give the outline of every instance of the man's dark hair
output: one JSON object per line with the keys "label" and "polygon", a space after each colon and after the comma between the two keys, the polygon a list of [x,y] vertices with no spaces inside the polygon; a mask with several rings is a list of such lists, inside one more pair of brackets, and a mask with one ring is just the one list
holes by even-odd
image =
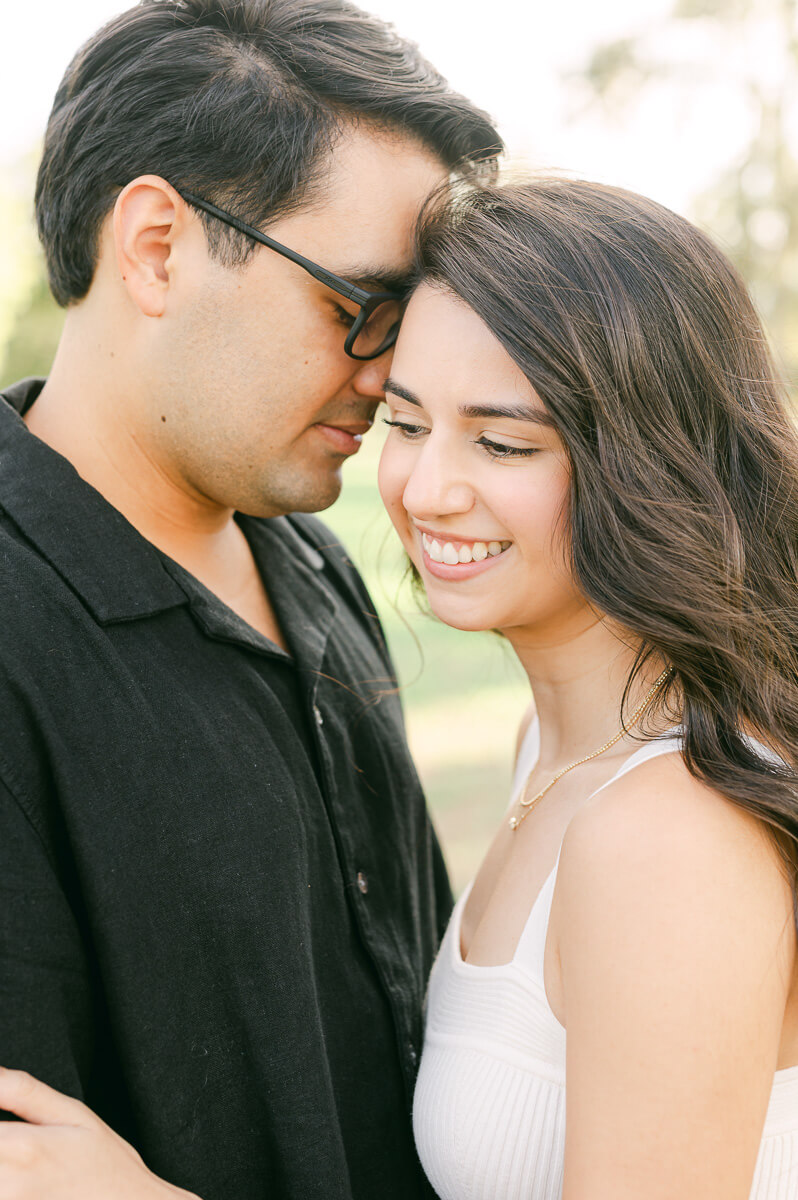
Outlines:
{"label": "man's dark hair", "polygon": [[[417,139],[450,169],[465,172],[494,161],[502,144],[488,117],[454,92],[411,43],[400,38],[388,25],[344,0],[146,0],[109,22],[76,54],[58,90],[48,125],[36,191],[36,215],[54,298],[63,306],[85,297],[95,270],[100,227],[121,189],[137,175],[153,174],[231,210],[256,226],[309,202],[319,184],[324,162],[346,124],[358,120]],[[254,246],[245,236],[203,215],[210,252],[231,267],[245,262]]]}

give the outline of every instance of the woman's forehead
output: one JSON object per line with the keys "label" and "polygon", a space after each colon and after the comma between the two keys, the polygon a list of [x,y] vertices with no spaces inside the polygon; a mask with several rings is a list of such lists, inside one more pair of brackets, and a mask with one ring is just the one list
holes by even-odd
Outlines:
{"label": "woman's forehead", "polygon": [[479,315],[451,292],[423,283],[411,297],[398,339],[386,391],[422,408],[442,403],[456,405],[466,419],[486,414],[475,410],[490,408],[506,410],[502,415],[518,419],[547,421],[547,414],[528,379]]}

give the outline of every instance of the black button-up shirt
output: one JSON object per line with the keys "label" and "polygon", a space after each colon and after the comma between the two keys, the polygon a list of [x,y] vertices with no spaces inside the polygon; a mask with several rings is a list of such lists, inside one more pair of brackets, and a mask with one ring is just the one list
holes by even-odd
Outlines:
{"label": "black button-up shirt", "polygon": [[83,1099],[136,1145],[154,1171],[209,1200],[403,1200],[430,1195],[414,1153],[409,1117],[426,979],[450,905],[448,883],[406,743],[390,658],[367,592],[344,551],[313,517],[240,518],[291,651],[284,654],[143,537],[57,454],[27,431],[19,415],[38,395],[40,380],[10,388],[0,408],[0,1063],[23,1068]]}

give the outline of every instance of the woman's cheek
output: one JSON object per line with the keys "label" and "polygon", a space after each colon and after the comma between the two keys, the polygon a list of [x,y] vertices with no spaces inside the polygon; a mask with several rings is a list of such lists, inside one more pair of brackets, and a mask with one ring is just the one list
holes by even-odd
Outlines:
{"label": "woman's cheek", "polygon": [[389,438],[382,451],[378,469],[378,488],[384,505],[393,524],[404,541],[407,537],[408,518],[403,505],[402,499],[409,475],[407,469],[402,463],[403,456],[392,446]]}

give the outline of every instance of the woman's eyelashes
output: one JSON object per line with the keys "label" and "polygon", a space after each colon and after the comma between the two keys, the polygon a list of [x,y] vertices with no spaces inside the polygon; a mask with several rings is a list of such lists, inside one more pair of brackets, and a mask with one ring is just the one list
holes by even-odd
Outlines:
{"label": "woman's eyelashes", "polygon": [[[540,452],[538,447],[519,447],[500,443],[483,435],[475,440],[475,444],[481,446],[488,452],[489,456],[495,459],[505,459],[528,457]],[[383,418],[383,423],[390,427],[400,431],[400,436],[409,441],[417,440],[429,431],[428,427],[416,425],[408,422]]]}
{"label": "woman's eyelashes", "polygon": [[533,455],[539,452],[538,448],[534,447],[520,447],[503,444],[492,440],[484,436],[476,440],[476,444],[480,445],[486,448],[491,456],[498,459],[525,457]]}
{"label": "woman's eyelashes", "polygon": [[419,426],[406,422],[383,418],[383,424],[401,431],[401,436],[411,440],[419,436],[428,431],[427,427]]}

